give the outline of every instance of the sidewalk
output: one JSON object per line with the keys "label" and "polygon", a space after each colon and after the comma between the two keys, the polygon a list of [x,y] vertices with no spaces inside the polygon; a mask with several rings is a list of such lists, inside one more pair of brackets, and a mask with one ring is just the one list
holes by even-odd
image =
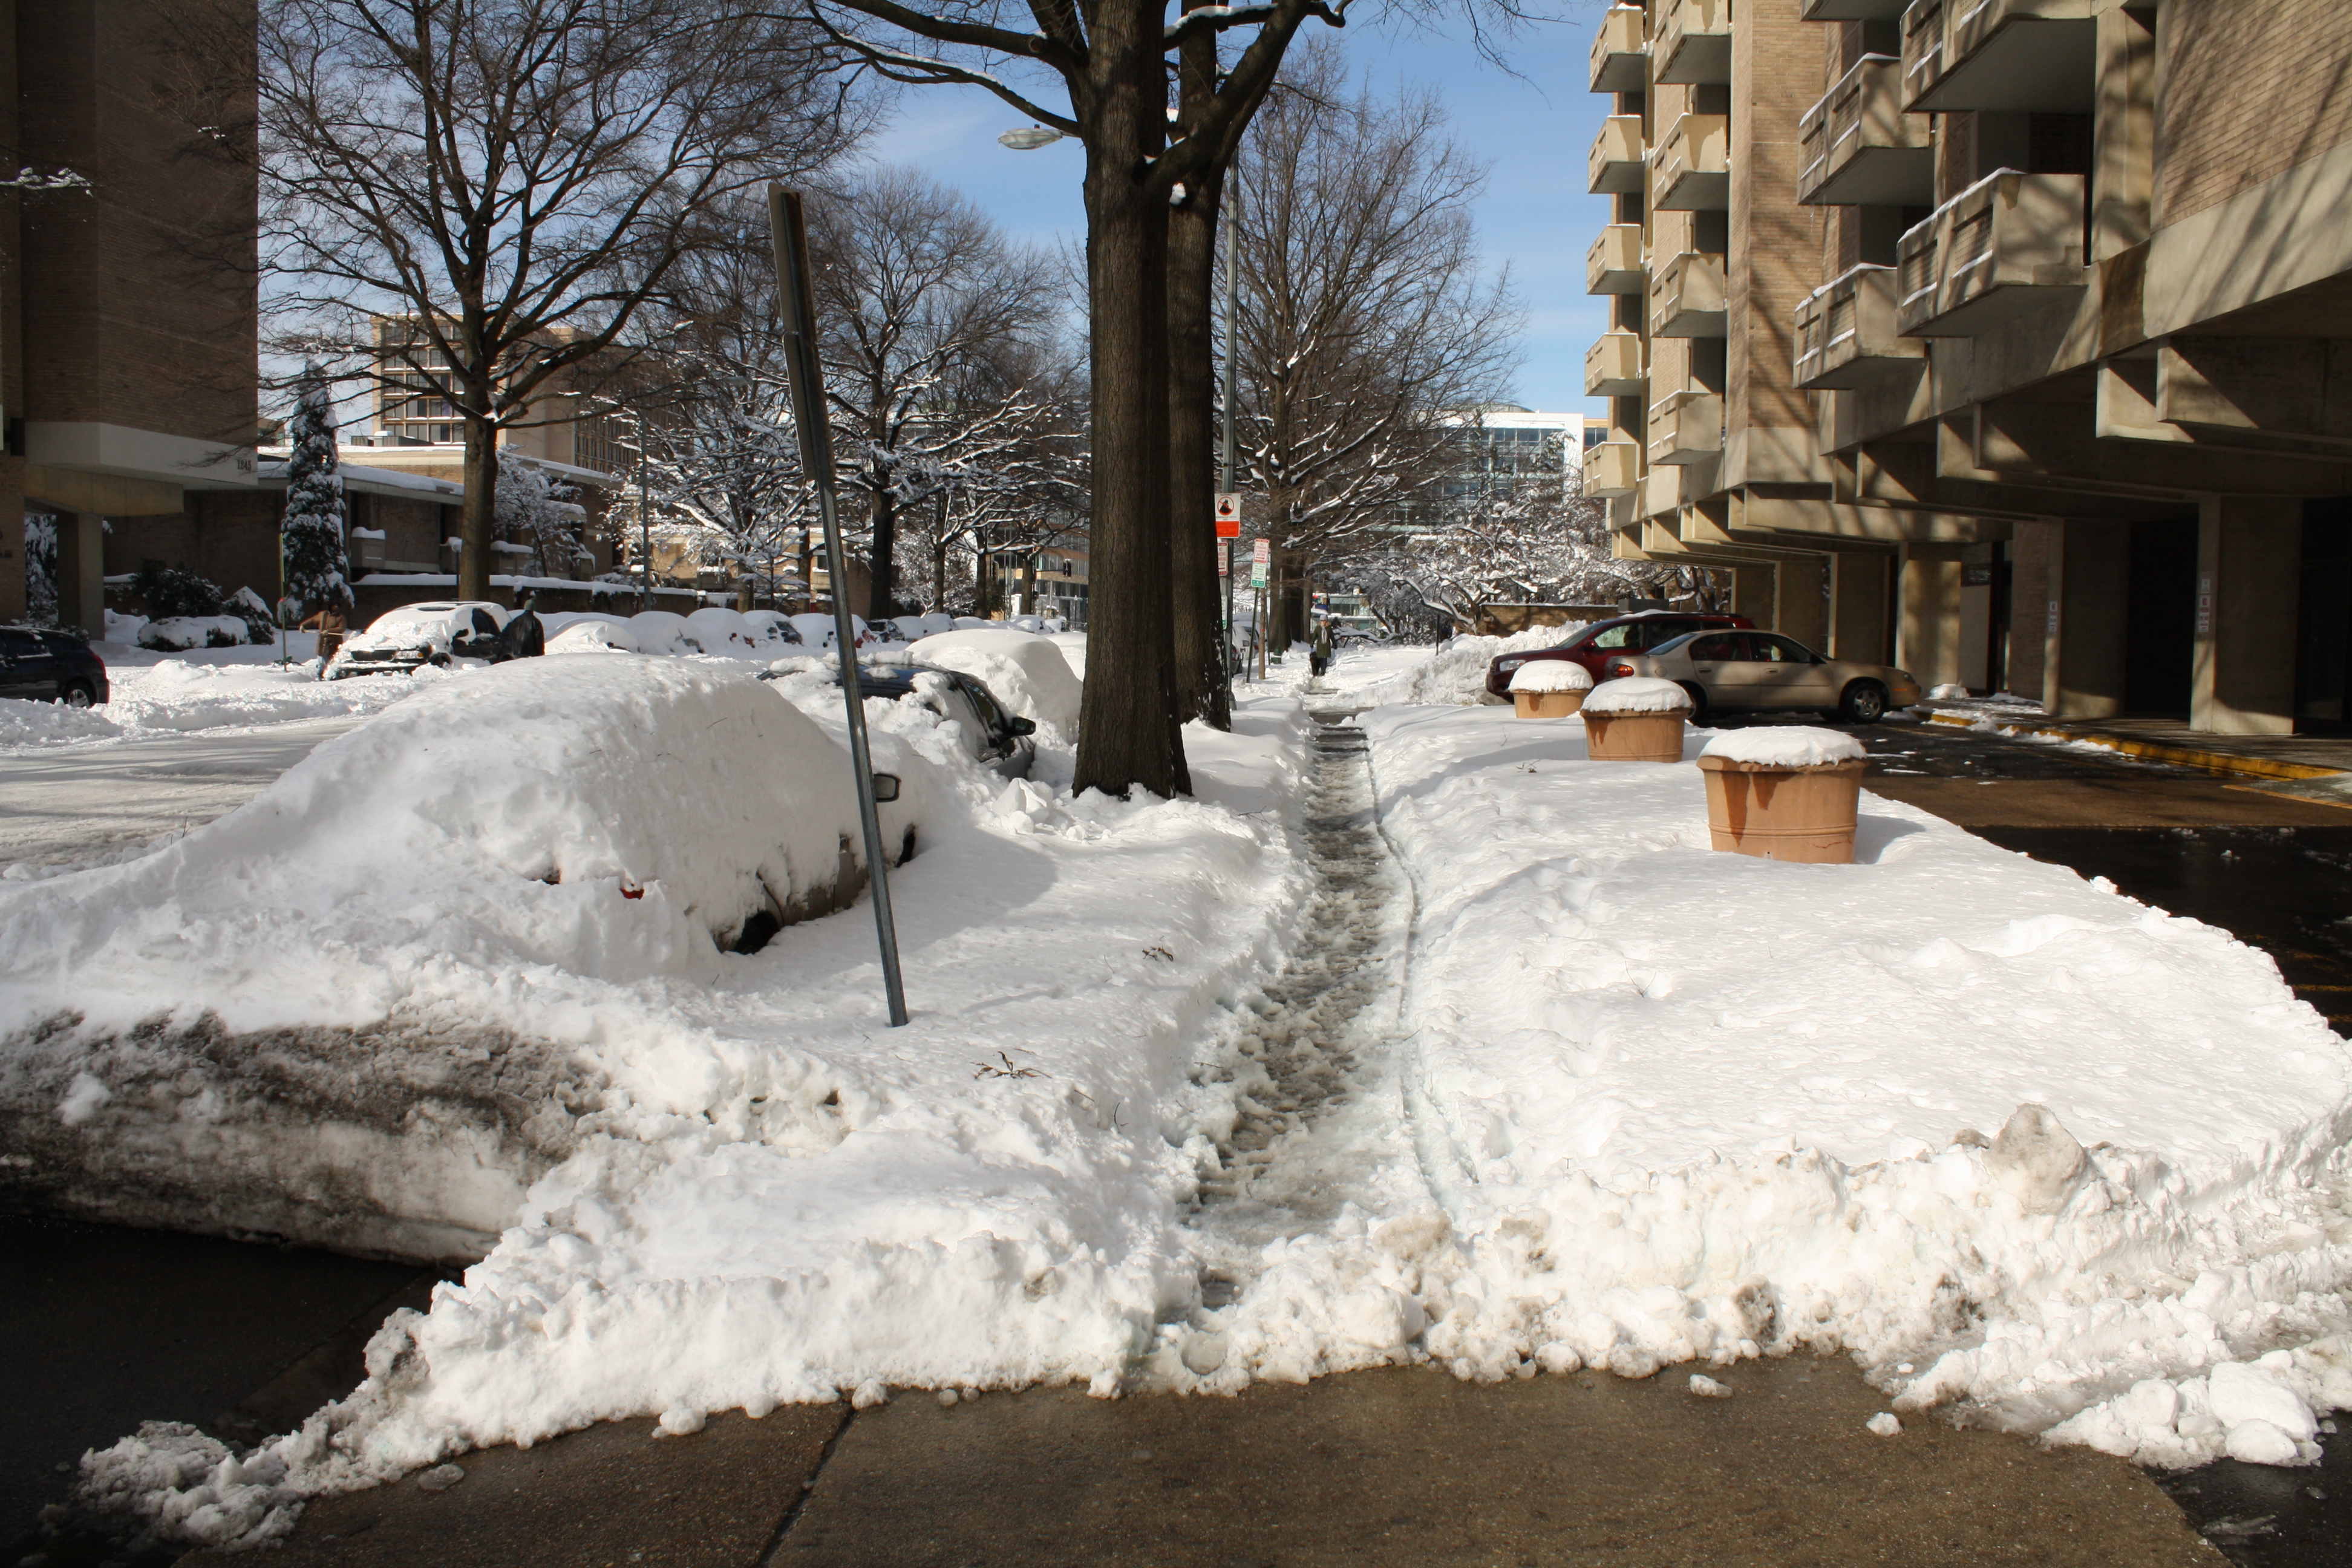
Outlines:
{"label": "sidewalk", "polygon": [[1990,724],[2003,731],[2044,738],[2091,742],[2148,760],[2273,781],[2307,781],[2352,773],[2352,736],[2273,735],[2221,735],[2191,729],[2185,721],[2174,719],[2120,718],[2097,720],[2050,719],[2038,704],[2012,703],[1986,699],[1930,700],[1914,706],[1933,722],[1961,726]]}
{"label": "sidewalk", "polygon": [[[1152,1396],[1103,1402],[1070,1387],[986,1395],[950,1410],[922,1392],[853,1415],[845,1406],[786,1406],[757,1423],[729,1414],[690,1437],[654,1439],[647,1421],[603,1426],[530,1449],[489,1449],[463,1458],[464,1479],[436,1494],[407,1480],[315,1503],[271,1568],[384,1568],[429,1562],[444,1568],[814,1564],[830,1568],[1054,1568],[1057,1565],[1503,1565],[2072,1564],[2106,1568],[2223,1563],[2151,1480],[2120,1459],[1915,1416],[1892,1438],[1864,1429],[1885,1402],[1847,1362],[1795,1356],[1716,1371],[1731,1398],[1694,1396],[1685,1365],[1638,1383],[1591,1373],[1478,1385],[1431,1370],[1398,1369],[1251,1389],[1235,1398]],[[199,1552],[182,1568],[235,1568],[241,1556]]]}

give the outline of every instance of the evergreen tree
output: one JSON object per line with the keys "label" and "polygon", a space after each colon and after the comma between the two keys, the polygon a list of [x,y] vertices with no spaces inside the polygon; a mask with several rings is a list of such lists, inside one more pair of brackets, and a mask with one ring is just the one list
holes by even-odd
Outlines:
{"label": "evergreen tree", "polygon": [[289,488],[281,531],[286,594],[310,613],[333,605],[348,610],[354,605],[345,546],[347,507],[338,460],[335,429],[328,387],[323,374],[314,363],[307,366],[289,427]]}

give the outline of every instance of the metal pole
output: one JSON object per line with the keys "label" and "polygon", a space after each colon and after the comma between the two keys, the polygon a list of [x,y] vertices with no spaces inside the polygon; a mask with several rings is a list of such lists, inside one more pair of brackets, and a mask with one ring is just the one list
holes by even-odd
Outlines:
{"label": "metal pole", "polygon": [[795,427],[805,472],[814,489],[824,531],[835,622],[836,648],[890,1024],[898,1027],[908,1021],[865,717],[853,618],[847,602],[848,574],[836,510],[834,465],[820,365],[814,344],[814,308],[801,193],[772,184],[768,187],[773,247],[785,340],[785,360]]}
{"label": "metal pole", "polygon": [[[1239,192],[1237,170],[1227,174],[1224,209],[1221,214],[1225,268],[1225,351],[1220,490],[1231,494],[1234,489],[1237,447],[1237,371],[1238,367],[1236,231],[1239,216]],[[1215,547],[1225,553],[1223,656],[1230,686],[1240,672],[1233,648],[1235,565],[1232,542],[1219,537]]]}
{"label": "metal pole", "polygon": [[640,524],[641,528],[639,612],[644,612],[649,605],[651,563],[650,550],[647,447],[644,411],[641,405],[636,412],[636,428],[639,448]]}

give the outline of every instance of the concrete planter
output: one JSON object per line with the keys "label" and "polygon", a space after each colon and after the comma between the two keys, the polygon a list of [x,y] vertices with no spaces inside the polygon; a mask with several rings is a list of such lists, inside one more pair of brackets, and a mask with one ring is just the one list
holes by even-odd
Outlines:
{"label": "concrete planter", "polygon": [[1586,692],[1580,689],[1550,691],[1521,689],[1513,691],[1516,716],[1524,719],[1557,719],[1575,715],[1580,710]]}
{"label": "concrete planter", "polygon": [[1588,712],[1583,715],[1590,755],[1593,760],[1663,763],[1680,763],[1683,754],[1685,715],[1680,711],[1605,714]]}
{"label": "concrete planter", "polygon": [[1852,864],[1857,820],[1860,781],[1869,763],[1858,759],[1796,767],[1745,763],[1720,756],[1702,756],[1697,762],[1706,775],[1712,847],[1716,849],[1786,861]]}

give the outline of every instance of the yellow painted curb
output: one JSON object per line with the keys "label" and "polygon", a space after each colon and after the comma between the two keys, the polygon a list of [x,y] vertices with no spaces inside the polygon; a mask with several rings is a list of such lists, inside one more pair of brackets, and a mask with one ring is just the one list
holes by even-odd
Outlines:
{"label": "yellow painted curb", "polygon": [[[2084,742],[2141,758],[2223,773],[2281,780],[2301,780],[2336,776],[2347,770],[2168,744],[2092,731],[2001,724],[1990,720],[2000,733],[2026,734],[2052,740]],[[1927,717],[1933,722],[1966,728],[1989,721],[1980,717],[1931,710]]]}

